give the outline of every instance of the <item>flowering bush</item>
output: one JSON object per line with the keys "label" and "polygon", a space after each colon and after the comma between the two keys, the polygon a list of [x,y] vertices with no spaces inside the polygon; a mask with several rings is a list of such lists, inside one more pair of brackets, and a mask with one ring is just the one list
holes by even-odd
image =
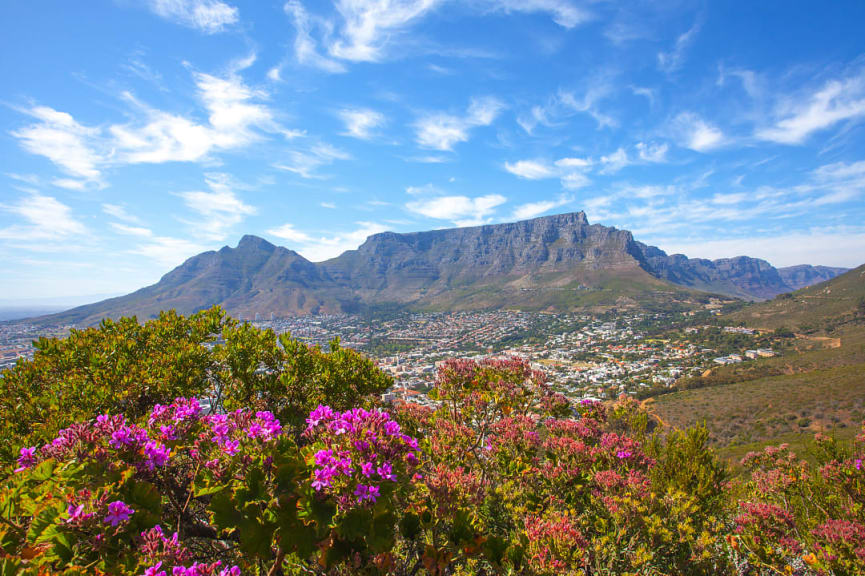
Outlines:
{"label": "flowering bush", "polygon": [[861,463],[865,455],[865,429],[850,447],[818,434],[815,466],[799,459],[786,446],[768,447],[762,452],[748,454],[742,462],[750,471],[746,497],[739,502],[740,513],[735,519],[735,534],[731,539],[737,551],[749,562],[768,571],[782,572],[795,565],[804,564],[809,573],[824,575],[862,574],[865,563],[865,472]]}
{"label": "flowering bush", "polygon": [[[366,360],[334,346],[329,353],[231,322],[222,327],[227,342],[210,356],[179,345],[188,380],[154,387],[156,398],[145,404],[149,387],[137,387],[111,404],[118,385],[113,381],[75,415],[102,406],[101,411],[71,421],[47,395],[66,389],[43,387],[24,411],[28,418],[44,409],[48,417],[37,433],[18,425],[4,427],[12,439],[29,440],[2,450],[8,473],[0,485],[0,575],[113,574],[132,576],[349,575],[359,574],[422,575],[514,574],[533,575],[756,575],[843,576],[865,573],[865,431],[850,445],[818,436],[814,462],[803,461],[782,445],[746,456],[743,476],[733,478],[711,450],[706,428],[652,433],[648,416],[634,400],[569,403],[546,384],[541,374],[519,359],[445,362],[431,395],[438,403],[432,408],[403,404],[386,413],[368,396],[387,381]],[[205,385],[216,396],[207,406],[188,396],[164,401],[167,390]],[[24,364],[9,381],[17,386],[45,376]],[[179,335],[191,326],[165,317],[148,340],[173,327]],[[76,365],[63,348],[49,368]],[[207,325],[222,318],[208,316],[195,320]],[[102,340],[87,332],[80,338]]]}
{"label": "flowering bush", "polygon": [[[155,405],[143,424],[130,423],[123,415],[103,415],[90,422],[75,423],[42,447],[22,447],[14,472],[6,481],[2,495],[5,521],[0,533],[4,554],[14,553],[18,567],[42,574],[75,566],[115,574],[235,576],[246,570],[255,573],[262,564],[280,571],[288,556],[304,561],[316,551],[331,551],[325,564],[335,564],[372,547],[382,552],[392,547],[396,522],[389,501],[417,461],[417,440],[400,432],[399,425],[383,412],[358,410],[339,414],[323,406],[310,416],[311,422],[323,413],[335,416],[309,428],[319,447],[307,446],[303,452],[283,432],[281,424],[270,412],[239,410],[226,414],[205,414],[198,400],[179,398],[169,405]],[[347,479],[332,478],[326,488],[320,484],[322,468],[333,465],[326,453],[344,454],[342,469]],[[305,465],[304,454],[314,450],[315,468]],[[175,531],[168,537],[166,526],[173,526]]]}

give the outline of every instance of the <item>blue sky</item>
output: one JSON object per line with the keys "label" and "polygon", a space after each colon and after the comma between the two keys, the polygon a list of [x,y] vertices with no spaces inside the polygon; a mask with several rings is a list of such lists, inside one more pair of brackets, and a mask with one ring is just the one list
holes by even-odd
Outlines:
{"label": "blue sky", "polygon": [[506,221],[585,209],[590,221],[632,230],[639,240],[694,257],[758,256],[780,266],[802,263],[855,266],[865,261],[865,2],[616,2],[564,0],[288,0],[92,0],[81,2],[28,0],[0,4],[0,235],[1,301],[123,293],[153,282],[190,255],[236,242],[245,233],[257,234],[318,261],[358,246],[369,234],[389,229],[401,232]]}

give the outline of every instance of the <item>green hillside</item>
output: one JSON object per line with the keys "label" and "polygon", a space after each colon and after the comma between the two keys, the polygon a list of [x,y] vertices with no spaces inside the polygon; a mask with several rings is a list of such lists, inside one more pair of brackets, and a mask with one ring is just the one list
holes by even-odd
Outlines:
{"label": "green hillside", "polygon": [[865,315],[865,264],[831,280],[790,293],[780,295],[772,300],[748,306],[726,317],[725,322],[732,324],[743,324],[754,328],[771,329],[785,327],[801,332],[830,331]]}
{"label": "green hillside", "polygon": [[832,280],[768,302],[753,304],[721,318],[721,324],[737,324],[785,333],[780,356],[758,362],[719,367],[687,383],[694,388],[659,397],[649,403],[655,414],[668,427],[681,428],[705,421],[716,445],[723,447],[722,453],[737,458],[748,450],[767,444],[785,442],[806,450],[806,439],[818,432],[851,438],[865,415],[865,312],[865,267],[860,267]]}

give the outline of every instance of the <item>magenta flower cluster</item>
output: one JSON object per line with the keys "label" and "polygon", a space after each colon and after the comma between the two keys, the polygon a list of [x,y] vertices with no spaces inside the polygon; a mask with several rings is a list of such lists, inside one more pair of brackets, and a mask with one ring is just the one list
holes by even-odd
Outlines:
{"label": "magenta flower cluster", "polygon": [[163,568],[163,563],[159,562],[154,565],[147,568],[141,576],[241,576],[240,567],[234,566],[220,570],[221,562],[218,561],[210,564],[194,562],[190,567],[176,566],[172,567],[170,572]]}
{"label": "magenta flower cluster", "polygon": [[397,482],[397,470],[401,468],[413,468],[417,463],[418,442],[415,438],[402,433],[400,424],[391,418],[387,412],[376,410],[354,409],[342,413],[321,405],[312,411],[306,421],[308,425],[305,435],[314,439],[319,449],[313,454],[314,467],[312,486],[318,492],[335,495],[342,505],[375,503],[381,496],[383,483]]}

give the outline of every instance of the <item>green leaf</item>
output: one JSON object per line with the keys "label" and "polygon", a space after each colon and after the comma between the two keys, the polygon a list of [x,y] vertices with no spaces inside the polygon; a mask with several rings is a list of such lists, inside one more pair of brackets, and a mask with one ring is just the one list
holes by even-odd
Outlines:
{"label": "green leaf", "polygon": [[411,540],[415,539],[421,530],[421,524],[419,516],[411,512],[409,512],[400,519],[399,527],[401,535],[405,538]]}
{"label": "green leaf", "polygon": [[493,536],[486,539],[483,545],[483,550],[484,554],[490,562],[497,566],[500,566],[508,547],[508,542],[502,538]]}
{"label": "green leaf", "polygon": [[363,539],[370,531],[372,527],[372,515],[369,510],[360,508],[355,508],[348,511],[340,520],[337,525],[337,531],[344,540],[351,541],[357,541]]}
{"label": "green leaf", "polygon": [[50,507],[46,507],[35,516],[31,522],[27,535],[27,540],[32,543],[38,542],[46,531],[53,526],[59,515],[59,511],[55,508]]}
{"label": "green leaf", "polygon": [[201,497],[210,495],[215,494],[222,491],[226,489],[226,485],[215,485],[213,486],[203,486],[195,488],[194,493],[194,497]]}
{"label": "green leaf", "polygon": [[257,556],[263,559],[269,559],[271,555],[271,551],[274,532],[276,527],[274,523],[255,516],[250,515],[244,518],[239,527],[240,546],[243,551],[248,554]]}
{"label": "green leaf", "polygon": [[367,538],[367,542],[371,550],[376,553],[381,553],[386,552],[393,547],[395,540],[395,530],[396,519],[393,514],[388,512],[375,518],[372,527],[372,532]]}
{"label": "green leaf", "polygon": [[213,516],[213,521],[219,530],[229,530],[237,527],[242,520],[242,516],[239,510],[237,510],[230,491],[223,491],[214,495],[209,505],[209,509]]}

